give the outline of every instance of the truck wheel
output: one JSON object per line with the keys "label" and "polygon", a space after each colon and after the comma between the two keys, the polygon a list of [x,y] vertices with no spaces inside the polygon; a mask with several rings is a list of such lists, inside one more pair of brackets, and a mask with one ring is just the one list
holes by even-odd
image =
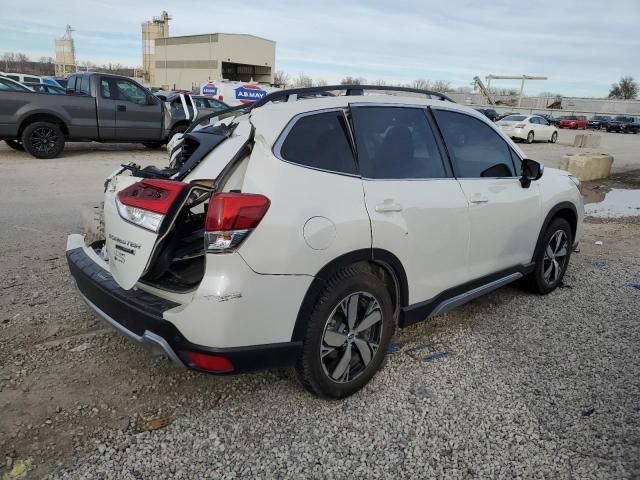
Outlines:
{"label": "truck wheel", "polygon": [[45,159],[49,159],[56,158],[63,151],[65,142],[64,134],[56,124],[47,122],[36,122],[27,126],[24,131],[22,137],[22,143],[26,151],[36,158]]}
{"label": "truck wheel", "polygon": [[157,149],[161,148],[164,144],[164,142],[147,142],[143,143],[144,146],[150,149]]}
{"label": "truck wheel", "polygon": [[20,141],[18,140],[5,140],[5,142],[8,146],[17,151],[24,151],[24,147]]}
{"label": "truck wheel", "polygon": [[365,265],[347,267],[329,279],[308,319],[303,341],[303,351],[296,367],[299,379],[305,388],[314,394],[330,398],[343,398],[351,395],[366,385],[381,366],[389,343],[394,333],[393,303],[386,285]]}

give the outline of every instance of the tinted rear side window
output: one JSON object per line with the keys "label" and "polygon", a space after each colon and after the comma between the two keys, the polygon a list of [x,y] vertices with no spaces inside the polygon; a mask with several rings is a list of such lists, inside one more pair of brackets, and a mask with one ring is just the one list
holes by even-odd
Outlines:
{"label": "tinted rear side window", "polygon": [[282,159],[298,164],[320,169],[352,174],[356,173],[356,167],[348,136],[344,115],[341,110],[307,115],[298,118],[282,143],[279,151]]}
{"label": "tinted rear side window", "polygon": [[90,77],[87,75],[81,77],[81,79],[80,86],[78,90],[83,93],[90,95]]}
{"label": "tinted rear side window", "polygon": [[509,146],[493,129],[480,120],[465,114],[449,111],[433,109],[433,111],[453,162],[456,176],[460,178],[503,177],[510,177],[515,176],[514,169]]}
{"label": "tinted rear side window", "polygon": [[407,179],[442,178],[447,176],[437,144],[423,109],[419,108],[410,108],[361,106],[351,108],[359,162],[362,176],[373,179]]}

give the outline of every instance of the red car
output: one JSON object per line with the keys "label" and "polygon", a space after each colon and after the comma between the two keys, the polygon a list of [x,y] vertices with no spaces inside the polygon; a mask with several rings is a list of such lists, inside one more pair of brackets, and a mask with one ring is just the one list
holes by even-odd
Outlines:
{"label": "red car", "polygon": [[586,116],[567,116],[560,120],[559,128],[584,129],[586,129],[588,125],[588,120]]}

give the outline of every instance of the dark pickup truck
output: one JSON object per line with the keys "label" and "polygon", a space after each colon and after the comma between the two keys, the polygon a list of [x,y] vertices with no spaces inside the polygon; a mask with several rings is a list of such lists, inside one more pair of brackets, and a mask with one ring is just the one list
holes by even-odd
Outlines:
{"label": "dark pickup truck", "polygon": [[23,148],[36,158],[55,158],[63,152],[65,141],[138,142],[152,148],[161,147],[172,134],[172,118],[170,110],[163,101],[134,81],[126,77],[99,73],[86,72],[73,75],[69,78],[65,95],[52,95],[34,92],[0,91],[0,139],[6,140],[15,148]]}
{"label": "dark pickup truck", "polygon": [[633,133],[638,133],[640,130],[640,119],[635,117],[627,116],[617,116],[610,120],[606,127],[606,132]]}

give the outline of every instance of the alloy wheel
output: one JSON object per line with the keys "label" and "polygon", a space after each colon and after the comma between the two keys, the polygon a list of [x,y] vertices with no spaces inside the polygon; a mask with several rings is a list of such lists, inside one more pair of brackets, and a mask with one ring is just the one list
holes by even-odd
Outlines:
{"label": "alloy wheel", "polygon": [[553,285],[560,277],[565,268],[568,256],[568,237],[564,230],[557,230],[550,238],[545,250],[545,253],[543,261],[543,273],[546,284]]}
{"label": "alloy wheel", "polygon": [[30,141],[34,149],[40,152],[48,154],[55,150],[58,141],[58,137],[56,133],[53,129],[45,127],[41,127],[36,129],[31,136]]}
{"label": "alloy wheel", "polygon": [[320,357],[323,370],[327,378],[337,383],[346,383],[354,380],[364,373],[379,347],[382,337],[383,324],[382,319],[382,312],[379,301],[370,293],[360,291],[349,295],[339,302],[328,317],[324,328],[320,353]]}

